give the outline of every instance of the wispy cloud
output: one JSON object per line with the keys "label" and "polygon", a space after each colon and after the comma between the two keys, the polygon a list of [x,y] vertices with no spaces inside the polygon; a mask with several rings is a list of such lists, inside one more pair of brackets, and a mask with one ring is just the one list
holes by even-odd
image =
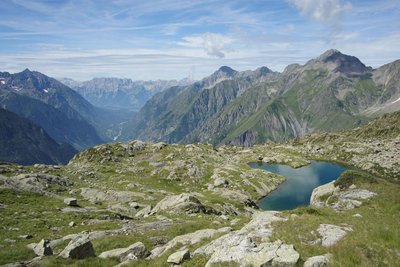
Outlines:
{"label": "wispy cloud", "polygon": [[210,33],[203,33],[205,34],[188,36],[183,37],[183,41],[179,42],[178,41],[178,45],[187,47],[196,48],[203,48],[206,53],[210,56],[214,56],[218,58],[225,58],[225,53],[226,45],[231,44],[234,40],[231,38],[220,34]]}
{"label": "wispy cloud", "polygon": [[295,6],[299,10],[302,15],[307,16],[313,19],[318,22],[326,24],[335,25],[339,24],[342,16],[345,12],[351,11],[352,7],[351,3],[347,2],[343,3],[339,0],[289,0],[289,2]]}
{"label": "wispy cloud", "polygon": [[209,74],[222,65],[228,65],[238,70],[253,69],[265,65],[275,70],[281,71],[292,62],[303,63],[333,46],[346,53],[358,56],[368,65],[377,66],[399,58],[400,52],[399,42],[400,26],[400,4],[398,0],[285,0],[232,0],[228,1],[212,0],[155,0],[149,1],[127,0],[60,0],[56,1],[38,0],[33,1],[15,0],[3,0],[0,6],[0,66],[6,71],[19,71],[27,67],[58,77],[67,76],[78,79],[88,79],[94,76],[111,76],[128,77],[136,79],[181,78],[188,75],[188,71],[194,67],[196,79]]}

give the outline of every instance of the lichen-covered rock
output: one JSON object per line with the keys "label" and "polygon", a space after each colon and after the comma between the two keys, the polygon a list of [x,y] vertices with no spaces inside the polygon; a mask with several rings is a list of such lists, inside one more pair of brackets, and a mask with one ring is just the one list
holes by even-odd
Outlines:
{"label": "lichen-covered rock", "polygon": [[186,260],[190,259],[190,252],[188,249],[185,249],[178,251],[170,255],[167,260],[167,263],[170,263],[178,265],[182,263]]}
{"label": "lichen-covered rock", "polygon": [[346,236],[348,231],[352,231],[352,228],[348,227],[342,227],[334,225],[328,224],[320,224],[318,229],[317,230],[321,237],[320,241],[321,245],[327,247],[335,245],[335,244],[345,236]]}
{"label": "lichen-covered rock", "polygon": [[329,263],[329,256],[325,255],[319,255],[321,256],[316,256],[308,258],[304,263],[303,267],[328,267]]}
{"label": "lichen-covered rock", "polygon": [[69,242],[69,243],[60,254],[61,257],[65,258],[78,259],[82,259],[90,257],[95,257],[95,252],[92,244],[88,236],[89,235],[78,235]]}

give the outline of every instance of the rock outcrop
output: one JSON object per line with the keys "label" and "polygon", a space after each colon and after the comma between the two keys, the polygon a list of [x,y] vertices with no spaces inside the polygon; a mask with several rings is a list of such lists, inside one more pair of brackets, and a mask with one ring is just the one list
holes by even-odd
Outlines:
{"label": "rock outcrop", "polygon": [[56,196],[54,192],[65,191],[68,187],[72,185],[72,182],[67,179],[55,175],[43,174],[34,174],[21,174],[11,177],[7,178],[4,182],[4,186],[18,191],[23,191],[32,192],[44,195],[52,196]]}
{"label": "rock outcrop", "polygon": [[179,236],[174,237],[173,239],[164,245],[159,247],[154,248],[151,252],[151,254],[150,258],[153,258],[158,257],[162,255],[170,249],[174,248],[174,247],[179,245],[182,246],[189,245],[193,245],[205,239],[210,238],[218,234],[224,234],[229,232],[233,229],[229,227],[223,227],[225,228],[215,229],[204,229],[196,231],[195,232]]}
{"label": "rock outcrop", "polygon": [[115,257],[119,259],[122,262],[127,260],[140,259],[146,258],[150,253],[142,242],[137,242],[125,248],[119,248],[107,251],[102,252],[98,257],[101,258],[108,258]]}
{"label": "rock outcrop", "polygon": [[275,266],[294,266],[297,262],[299,258],[299,253],[294,249],[293,245],[288,245],[278,240],[274,242],[270,242],[269,238],[273,232],[272,223],[278,221],[285,221],[286,219],[279,216],[278,212],[269,211],[271,212],[256,212],[253,216],[251,221],[240,230],[229,233],[197,249],[193,254],[202,254],[210,258],[205,266],[226,262],[232,262],[244,266],[263,266],[269,264]]}
{"label": "rock outcrop", "polygon": [[156,213],[160,211],[165,211],[169,213],[177,214],[182,213],[188,213],[186,214],[197,213],[218,214],[218,212],[212,208],[203,205],[200,200],[191,194],[183,193],[179,195],[174,195],[168,196],[163,199],[155,205],[151,212],[152,214]]}
{"label": "rock outcrop", "polygon": [[65,258],[78,259],[82,259],[90,257],[95,257],[95,252],[92,244],[88,236],[89,235],[78,235],[69,242],[69,243],[60,254],[59,256]]}
{"label": "rock outcrop", "polygon": [[319,255],[321,256],[316,256],[308,258],[304,263],[303,267],[328,267],[329,263],[329,255]]}
{"label": "rock outcrop", "polygon": [[321,244],[322,246],[329,247],[334,245],[344,237],[347,235],[347,232],[352,231],[352,227],[342,227],[334,225],[328,224],[320,224],[318,229],[317,230],[317,231],[321,237],[314,242],[317,244]]}
{"label": "rock outcrop", "polygon": [[40,242],[33,246],[33,250],[36,255],[39,256],[46,256],[53,255],[53,251],[51,247],[50,246],[50,242],[51,241],[42,239]]}
{"label": "rock outcrop", "polygon": [[186,260],[190,259],[190,251],[187,249],[182,249],[184,250],[180,250],[170,255],[167,260],[167,263],[171,263],[174,265],[178,265],[182,263]]}
{"label": "rock outcrop", "polygon": [[362,202],[360,200],[368,199],[375,196],[376,193],[363,189],[358,189],[352,186],[347,189],[341,189],[335,186],[335,181],[325,184],[314,189],[311,196],[310,201],[310,205],[317,207],[330,207],[338,211],[343,210],[348,210],[362,205]]}

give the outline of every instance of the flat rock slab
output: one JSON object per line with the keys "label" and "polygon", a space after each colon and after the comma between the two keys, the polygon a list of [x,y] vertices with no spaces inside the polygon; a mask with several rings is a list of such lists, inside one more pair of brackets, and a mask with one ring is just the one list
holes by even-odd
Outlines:
{"label": "flat rock slab", "polygon": [[317,230],[321,237],[321,245],[327,247],[335,245],[341,239],[346,236],[348,231],[352,231],[352,228],[348,227],[342,227],[334,225],[328,224],[320,224],[319,228]]}

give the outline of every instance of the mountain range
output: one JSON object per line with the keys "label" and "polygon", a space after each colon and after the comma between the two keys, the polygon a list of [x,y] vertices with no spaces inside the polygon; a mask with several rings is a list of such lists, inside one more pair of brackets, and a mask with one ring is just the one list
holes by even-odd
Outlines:
{"label": "mountain range", "polygon": [[400,59],[376,69],[366,66],[356,57],[343,54],[339,51],[332,49],[302,65],[296,64],[288,65],[282,73],[274,72],[265,67],[252,71],[238,72],[226,66],[222,67],[210,76],[189,86],[175,86],[153,96],[123,129],[120,140],[138,139],[150,141],[164,141],[170,143],[210,143],[214,145],[233,144],[249,146],[267,141],[283,141],[312,132],[332,132],[344,129],[354,128],[365,123],[379,114],[400,110]]}
{"label": "mountain range", "polygon": [[287,66],[283,72],[275,72],[264,66],[252,71],[236,71],[226,65],[196,83],[189,80],[148,82],[114,78],[98,78],[85,82],[76,82],[70,79],[62,82],[35,71],[25,70],[19,73],[0,72],[0,101],[2,130],[0,134],[0,142],[4,148],[0,160],[29,164],[34,163],[66,163],[75,152],[102,143],[138,139],[146,141],[174,143],[209,143],[215,146],[226,144],[248,146],[269,141],[280,142],[315,132],[331,132],[358,127],[380,114],[400,111],[400,59],[375,69],[365,65],[356,57],[343,54],[337,50],[329,50],[318,57],[307,62],[303,65],[295,64]]}

